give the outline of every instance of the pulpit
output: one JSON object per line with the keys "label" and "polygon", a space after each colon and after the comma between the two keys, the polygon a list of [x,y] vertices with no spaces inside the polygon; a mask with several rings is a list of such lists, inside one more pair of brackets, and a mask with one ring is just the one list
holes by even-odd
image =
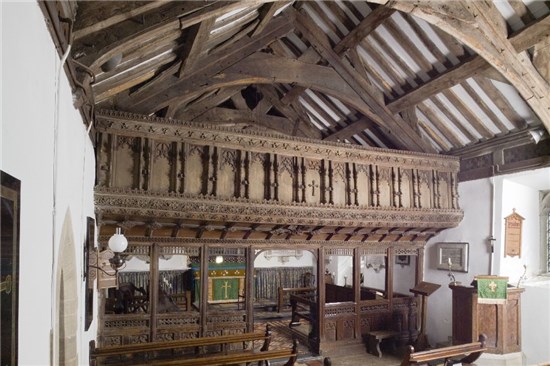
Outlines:
{"label": "pulpit", "polygon": [[506,302],[498,304],[479,304],[478,299],[478,293],[477,288],[451,284],[449,286],[452,291],[452,338],[453,344],[462,344],[476,341],[481,333],[487,336],[486,345],[488,353],[503,354],[521,351],[521,316],[520,307],[521,294],[524,290],[520,288],[508,288]]}

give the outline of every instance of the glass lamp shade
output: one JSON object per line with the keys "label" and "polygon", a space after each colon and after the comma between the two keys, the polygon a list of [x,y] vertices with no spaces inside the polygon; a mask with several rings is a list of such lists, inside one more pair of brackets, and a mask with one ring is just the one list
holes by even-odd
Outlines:
{"label": "glass lamp shade", "polygon": [[120,233],[120,228],[117,228],[115,234],[109,239],[108,244],[109,248],[115,253],[120,253],[124,251],[127,247],[128,246],[128,242],[124,235]]}
{"label": "glass lamp shade", "polygon": [[216,256],[215,261],[218,265],[219,264],[223,263],[223,256]]}

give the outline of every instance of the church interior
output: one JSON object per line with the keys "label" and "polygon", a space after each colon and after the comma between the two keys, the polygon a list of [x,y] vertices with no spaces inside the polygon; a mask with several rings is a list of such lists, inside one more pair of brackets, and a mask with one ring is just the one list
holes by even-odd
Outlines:
{"label": "church interior", "polygon": [[269,361],[274,365],[351,365],[476,364],[480,366],[550,365],[550,2],[537,0],[438,0],[432,1],[388,0],[96,1],[50,1],[0,2],[2,19],[1,220],[1,365],[222,365]]}

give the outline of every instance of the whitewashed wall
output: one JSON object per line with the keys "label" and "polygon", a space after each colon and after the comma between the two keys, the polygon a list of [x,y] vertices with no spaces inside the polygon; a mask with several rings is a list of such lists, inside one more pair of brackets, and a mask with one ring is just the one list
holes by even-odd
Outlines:
{"label": "whitewashed wall", "polygon": [[[429,241],[426,247],[425,281],[438,283],[443,286],[428,298],[428,310],[427,331],[431,345],[446,341],[452,335],[451,320],[451,291],[448,287],[449,281],[446,271],[436,270],[437,261],[436,242],[469,242],[469,273],[454,272],[457,281],[469,286],[475,275],[490,274],[508,276],[511,284],[515,285],[523,272],[523,264],[527,265],[527,280],[542,272],[540,257],[545,255],[541,246],[539,208],[540,197],[538,191],[550,189],[550,168],[540,170],[468,182],[459,184],[460,203],[465,213],[464,219],[458,227],[443,232]],[[550,361],[550,352],[547,346],[548,335],[550,334],[550,321],[546,313],[550,306],[550,286],[539,281],[532,283],[528,281],[522,284],[527,289],[522,299],[522,348],[527,364],[539,364]],[[504,218],[512,213],[513,208],[525,218],[523,225],[522,258],[504,257]],[[493,232],[496,240],[494,254],[491,255],[487,240]],[[546,335],[545,340],[541,344],[541,335]],[[494,184],[494,206],[492,198],[493,193],[492,184]],[[539,313],[545,308],[545,313]]]}
{"label": "whitewashed wall", "polygon": [[[20,288],[19,297],[19,365],[50,365],[50,339],[56,319],[55,286],[52,282],[56,272],[54,261],[57,257],[61,230],[65,216],[70,211],[76,251],[74,260],[78,273],[82,273],[82,253],[86,216],[93,216],[94,154],[79,113],[73,108],[70,88],[63,71],[59,91],[59,99],[57,161],[54,161],[54,129],[56,114],[56,77],[59,59],[42,14],[36,2],[2,2],[2,142],[0,164],[2,170],[21,180]],[[88,340],[95,338],[96,326],[95,321],[88,332],[84,333],[84,285],[81,275],[77,280],[79,297],[78,308],[77,352],[80,364],[86,364],[88,355]],[[57,163],[56,209],[54,213],[53,172]]]}
{"label": "whitewashed wall", "polygon": [[288,262],[283,263],[279,261],[277,257],[273,257],[269,260],[266,259],[262,251],[256,258],[254,262],[254,268],[285,267],[298,267],[315,266],[316,260],[312,252],[306,250],[302,251],[303,256],[299,259],[290,256]]}

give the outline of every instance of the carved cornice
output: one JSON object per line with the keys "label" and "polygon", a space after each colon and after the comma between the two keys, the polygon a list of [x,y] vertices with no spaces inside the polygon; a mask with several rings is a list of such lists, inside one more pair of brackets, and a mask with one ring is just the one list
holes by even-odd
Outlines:
{"label": "carved cornice", "polygon": [[182,141],[202,145],[215,145],[227,148],[266,153],[275,153],[283,155],[298,156],[317,160],[324,159],[329,159],[333,161],[352,162],[363,164],[374,164],[384,166],[399,166],[403,168],[411,168],[457,172],[459,168],[459,161],[456,157],[438,155],[360,146],[327,141],[320,141],[296,137],[279,135],[246,130],[236,131],[224,127],[203,123],[161,118],[110,110],[103,110],[96,113],[96,126],[97,131],[121,135],[148,137],[161,140]]}
{"label": "carved cornice", "polygon": [[[208,246],[225,247],[254,247],[265,248],[268,244],[270,249],[278,249],[290,247],[300,249],[316,249],[328,246],[326,240],[299,240],[271,239],[267,241],[263,239],[208,239],[157,237],[126,236],[130,246],[138,245],[139,246],[158,244],[163,247],[200,247],[204,245]],[[417,248],[424,248],[425,241],[393,241],[371,242],[331,240],[330,247],[354,248],[357,247],[364,248],[368,253],[371,250],[385,250],[390,247],[413,251]],[[110,237],[107,235],[98,236],[98,242],[103,243],[107,243]],[[407,255],[416,255],[415,251]]]}
{"label": "carved cornice", "polygon": [[187,194],[176,194],[154,193],[135,190],[112,189],[96,187],[95,199],[97,213],[134,217],[146,217],[234,222],[298,225],[357,227],[385,227],[440,228],[455,227],[463,218],[463,210],[435,209],[380,208],[360,206],[347,206],[299,203],[283,204],[273,201],[254,201],[242,198],[222,199],[211,196],[199,196]]}

